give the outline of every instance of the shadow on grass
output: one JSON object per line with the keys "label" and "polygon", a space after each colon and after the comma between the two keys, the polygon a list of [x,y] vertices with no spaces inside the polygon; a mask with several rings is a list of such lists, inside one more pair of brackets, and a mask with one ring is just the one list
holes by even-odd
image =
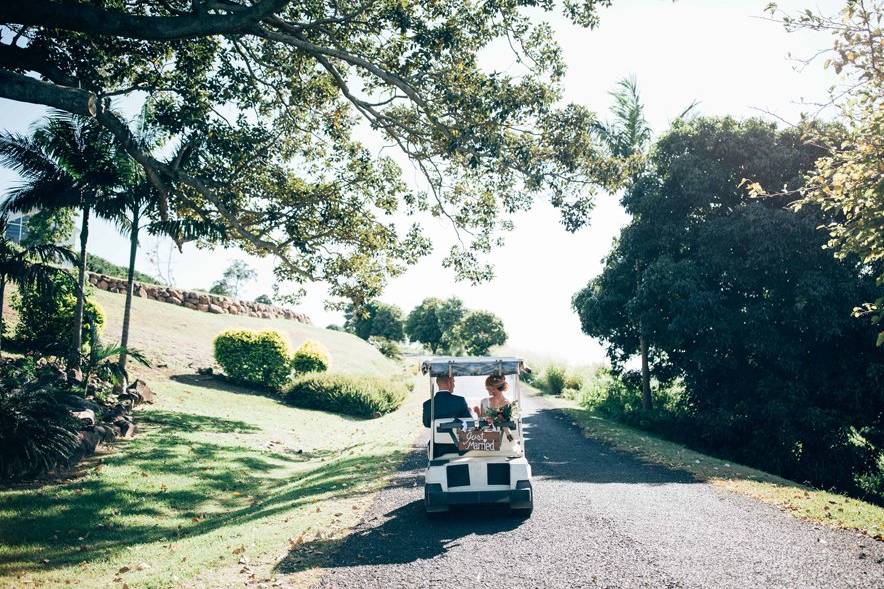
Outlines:
{"label": "shadow on grass", "polygon": [[109,455],[93,469],[93,473],[75,481],[36,490],[11,490],[0,495],[0,574],[73,565],[99,560],[136,545],[202,535],[222,528],[251,522],[310,503],[317,496],[332,498],[355,495],[358,486],[383,475],[397,455],[342,456],[342,451],[294,454],[243,445],[236,438],[223,442],[206,442],[181,431],[243,434],[257,429],[243,422],[165,411],[152,411],[144,413],[145,433],[127,443],[126,451]]}
{"label": "shadow on grass", "polygon": [[[294,403],[286,402],[284,393],[258,387],[253,388],[230,381],[222,375],[212,375],[178,374],[170,377],[171,380],[182,384],[241,395],[258,396],[266,397],[278,402],[283,405],[306,411],[324,411],[318,408],[302,406]],[[374,418],[349,415],[330,410],[340,419],[352,422],[361,422]]]}
{"label": "shadow on grass", "polygon": [[226,433],[258,433],[261,429],[247,422],[203,415],[160,410],[150,410],[139,414],[138,418],[140,425],[156,426],[169,432],[190,432],[194,431],[201,432]]}
{"label": "shadow on grass", "polygon": [[176,374],[169,377],[172,381],[192,386],[222,391],[230,393],[254,396],[264,396],[275,400],[279,400],[280,396],[278,392],[270,389],[266,389],[250,385],[245,385],[234,382],[221,375]]}

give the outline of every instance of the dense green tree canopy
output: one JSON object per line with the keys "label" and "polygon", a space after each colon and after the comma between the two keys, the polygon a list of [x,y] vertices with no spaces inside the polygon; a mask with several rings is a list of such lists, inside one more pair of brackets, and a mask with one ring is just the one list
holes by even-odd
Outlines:
{"label": "dense green tree canopy", "polygon": [[70,209],[45,209],[36,212],[27,219],[28,234],[24,241],[25,245],[56,244],[65,244],[70,242],[74,228],[74,211]]}
{"label": "dense green tree canopy", "polygon": [[346,320],[345,329],[363,339],[368,340],[372,336],[384,338],[391,341],[401,341],[405,339],[404,323],[402,311],[398,306],[384,303],[380,301],[370,301],[359,311],[351,305],[345,313]]}
{"label": "dense green tree canopy", "polygon": [[[633,217],[605,261],[604,271],[573,299],[585,332],[607,342],[609,354],[616,366],[638,352],[637,324],[643,323],[650,342],[651,371],[663,381],[682,376],[687,390],[686,412],[696,416],[697,435],[708,446],[729,451],[788,476],[806,477],[818,484],[852,487],[854,474],[870,467],[879,455],[884,404],[884,356],[874,347],[875,333],[868,323],[850,315],[855,299],[873,293],[874,279],[855,257],[837,258],[824,247],[826,235],[816,229],[825,218],[812,206],[797,212],[788,210],[789,196],[752,199],[741,180],[754,177],[769,185],[795,189],[820,153],[820,148],[803,142],[801,129],[777,130],[773,125],[754,120],[700,119],[679,123],[655,145],[647,172],[624,194],[624,203]],[[855,430],[874,444],[860,447],[850,436]]]}
{"label": "dense green tree canopy", "polygon": [[[826,228],[830,237],[829,245],[842,256],[859,255],[869,267],[878,268],[878,291],[875,297],[858,302],[857,315],[871,315],[874,323],[880,324],[877,344],[884,346],[884,259],[884,134],[884,33],[881,26],[884,13],[884,0],[849,0],[836,17],[809,10],[795,15],[780,15],[788,30],[830,31],[834,38],[833,46],[817,55],[825,57],[824,65],[841,75],[839,81],[832,89],[832,102],[838,109],[838,121],[843,125],[834,133],[818,133],[814,127],[808,128],[808,140],[825,147],[825,154],[817,160],[797,194],[800,198],[792,205],[796,208],[811,204],[827,211]],[[779,191],[780,187],[757,183],[752,186],[756,192]],[[780,13],[773,2],[767,9],[776,16]]]}
{"label": "dense green tree canopy", "polygon": [[458,335],[463,344],[465,351],[470,355],[479,356],[486,355],[492,346],[502,345],[506,342],[507,336],[502,320],[491,312],[485,311],[470,311],[462,320],[458,326]]}
{"label": "dense green tree canopy", "polygon": [[[425,211],[450,220],[460,239],[444,262],[466,278],[482,279],[491,272],[479,257],[495,245],[510,213],[528,208],[536,194],[547,195],[572,230],[585,222],[594,187],[616,184],[619,172],[591,134],[594,117],[580,106],[558,106],[564,64],[549,27],[536,18],[557,8],[554,2],[532,0],[480,3],[454,0],[450,2],[254,0],[197,3],[190,0],[126,0],[57,2],[36,0],[1,4],[0,19],[8,32],[0,43],[0,97],[52,106],[97,119],[143,167],[158,190],[159,207],[226,223],[233,238],[250,252],[278,256],[277,276],[298,281],[329,280],[332,294],[361,302],[378,295],[385,279],[427,251],[429,245],[419,229],[394,226],[392,213]],[[148,100],[172,151],[162,156],[143,148],[114,107],[115,99]],[[407,189],[392,158],[374,156],[353,134],[359,124],[405,155],[426,180],[422,191]],[[506,73],[480,66],[480,54],[494,44],[511,47],[518,66]],[[585,27],[596,24],[596,9],[610,0],[568,0],[561,7],[569,18]]]}
{"label": "dense green tree canopy", "polygon": [[405,327],[406,333],[411,341],[419,342],[427,346],[434,353],[456,353],[462,348],[457,327],[467,312],[461,300],[455,297],[444,300],[431,297],[426,299],[409,313]]}

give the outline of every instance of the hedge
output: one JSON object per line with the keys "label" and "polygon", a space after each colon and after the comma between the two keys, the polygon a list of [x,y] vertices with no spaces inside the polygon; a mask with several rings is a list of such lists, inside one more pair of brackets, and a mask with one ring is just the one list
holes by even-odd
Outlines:
{"label": "hedge", "polygon": [[330,357],[326,348],[321,344],[312,340],[307,340],[297,349],[291,361],[291,368],[297,373],[301,374],[315,372],[324,372],[329,368],[330,362]]}
{"label": "hedge", "polygon": [[287,403],[304,408],[316,409],[360,417],[377,417],[395,410],[403,403],[410,391],[404,382],[368,376],[324,373],[311,373],[296,378],[284,398]]}
{"label": "hedge", "polygon": [[244,384],[255,385],[276,390],[282,389],[287,382],[291,374],[290,348],[284,337],[276,331],[227,330],[218,335],[214,342],[214,353],[215,359],[230,379]]}

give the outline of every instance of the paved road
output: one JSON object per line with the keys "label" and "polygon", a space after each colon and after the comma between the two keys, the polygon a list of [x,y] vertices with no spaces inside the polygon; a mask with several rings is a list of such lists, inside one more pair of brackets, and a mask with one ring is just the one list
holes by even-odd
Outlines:
{"label": "paved road", "polygon": [[692,480],[687,474],[645,464],[586,438],[562,414],[546,407],[542,399],[526,398],[527,451],[534,468],[536,494],[534,515],[527,521],[489,510],[473,510],[430,521],[425,518],[422,507],[422,480],[423,454],[418,449],[387,490],[381,493],[366,518],[333,557],[333,563],[318,585],[325,588],[498,586],[505,587],[884,587],[884,544],[853,533],[835,531],[793,518],[770,506]]}

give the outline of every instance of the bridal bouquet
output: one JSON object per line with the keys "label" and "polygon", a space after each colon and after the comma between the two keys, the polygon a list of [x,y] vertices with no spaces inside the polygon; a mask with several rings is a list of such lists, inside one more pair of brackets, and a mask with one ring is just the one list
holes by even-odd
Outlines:
{"label": "bridal bouquet", "polygon": [[498,408],[489,407],[485,413],[485,417],[488,422],[496,427],[504,427],[515,419],[520,415],[518,402],[513,402]]}

